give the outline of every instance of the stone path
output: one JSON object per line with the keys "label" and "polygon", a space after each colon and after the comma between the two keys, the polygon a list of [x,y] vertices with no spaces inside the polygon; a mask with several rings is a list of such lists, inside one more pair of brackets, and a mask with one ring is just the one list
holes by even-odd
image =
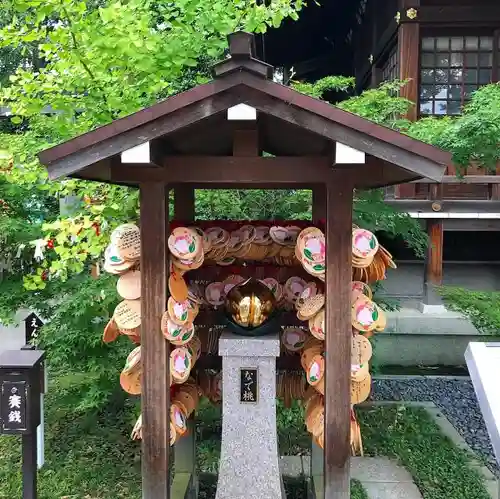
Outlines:
{"label": "stone path", "polygon": [[370,499],[423,499],[411,476],[408,471],[394,462],[386,458],[355,457],[351,461],[351,477],[361,482]]}
{"label": "stone path", "polygon": [[[422,499],[420,492],[414,483],[411,476],[405,469],[394,462],[386,458],[355,457],[351,459],[351,478],[355,479],[361,482],[370,499]],[[310,458],[305,456],[304,457],[294,456],[287,456],[280,459],[281,470],[284,476],[293,476],[308,475],[310,467]]]}

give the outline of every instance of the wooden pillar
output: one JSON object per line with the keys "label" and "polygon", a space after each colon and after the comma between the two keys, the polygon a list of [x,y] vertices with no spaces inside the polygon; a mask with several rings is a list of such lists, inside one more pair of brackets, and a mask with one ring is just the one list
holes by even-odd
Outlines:
{"label": "wooden pillar", "polygon": [[372,67],[371,73],[370,88],[377,88],[382,81],[383,80],[382,69],[373,64]]}
{"label": "wooden pillar", "polygon": [[498,50],[500,41],[500,29],[494,30],[493,47],[493,63],[492,78],[492,82],[496,82],[500,81],[500,73],[499,69],[500,63],[500,55]]}
{"label": "wooden pillar", "polygon": [[352,328],[351,323],[351,308],[352,220],[353,189],[349,176],[340,170],[330,172],[326,188],[326,266],[326,350],[325,355],[326,369],[325,406],[325,461],[324,474],[326,499],[350,499],[350,381]]}
{"label": "wooden pillar", "polygon": [[[378,24],[379,18],[377,15],[377,9],[380,7],[374,2],[368,2],[369,13],[371,20],[372,35],[371,44],[371,53],[370,55],[372,58],[376,56],[376,50],[380,37],[380,27]],[[371,66],[370,77],[370,88],[376,88],[382,81],[382,69],[376,65],[380,62],[377,60],[372,60]]]}
{"label": "wooden pillar", "polygon": [[143,499],[170,499],[169,474],[169,454],[170,450],[169,435],[169,346],[161,332],[161,318],[166,306],[166,294],[168,275],[166,240],[166,228],[168,221],[168,202],[166,202],[166,187],[161,183],[148,182],[140,184],[141,265],[141,312],[142,316],[141,329],[142,395],[142,414],[143,422],[142,459]]}
{"label": "wooden pillar", "polygon": [[312,193],[312,219],[313,223],[317,223],[322,220],[326,219],[326,190],[324,185],[318,185],[313,188]]}
{"label": "wooden pillar", "polygon": [[442,285],[443,269],[443,221],[439,219],[431,219],[427,221],[427,228],[429,239],[429,245],[427,267],[427,283],[435,285]]}
{"label": "wooden pillar", "polygon": [[[406,98],[415,103],[408,114],[408,118],[413,121],[417,120],[418,114],[417,108],[419,93],[420,53],[420,26],[418,22],[410,23],[401,22],[398,31],[398,47],[399,77],[403,80],[408,79],[412,80],[401,90],[401,96]],[[418,7],[420,4],[420,0],[399,0],[401,16],[404,17],[407,9],[411,7],[416,8],[418,17]]]}
{"label": "wooden pillar", "polygon": [[[495,200],[500,200],[500,184],[493,184],[491,188],[491,190],[490,199]],[[496,175],[500,177],[500,162],[496,167]]]}
{"label": "wooden pillar", "polygon": [[[427,231],[429,239],[429,246],[427,258],[426,273],[426,280],[427,284],[436,285],[441,285],[442,281],[443,271],[443,223],[442,219],[429,219],[427,222]],[[430,184],[429,197],[432,201],[441,201],[443,196],[443,184]]]}
{"label": "wooden pillar", "polygon": [[244,157],[253,156],[258,156],[259,154],[258,130],[254,127],[257,125],[253,122],[246,123],[234,122],[233,139],[233,156],[240,156]]}
{"label": "wooden pillar", "polygon": [[[400,24],[398,31],[398,53],[399,77],[402,81],[407,79],[411,80],[401,89],[400,95],[415,103],[410,109],[407,117],[414,122],[418,117],[418,112],[420,69],[420,26],[418,22],[412,23],[403,23]],[[401,198],[411,198],[415,196],[416,187],[415,184],[407,183],[396,187],[396,197]],[[399,11],[403,19],[407,9],[411,7],[418,9],[421,0],[399,0]]]}
{"label": "wooden pillar", "polygon": [[188,184],[184,184],[178,185],[174,188],[174,220],[183,221],[187,222],[195,220],[195,192],[194,187]]}

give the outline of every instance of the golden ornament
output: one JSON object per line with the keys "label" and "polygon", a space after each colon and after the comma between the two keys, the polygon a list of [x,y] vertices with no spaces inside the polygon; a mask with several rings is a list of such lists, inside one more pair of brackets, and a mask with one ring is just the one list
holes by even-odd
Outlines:
{"label": "golden ornament", "polygon": [[225,304],[226,311],[231,318],[240,326],[248,328],[253,328],[261,326],[264,322],[268,320],[275,308],[276,304],[276,300],[274,295],[270,289],[263,283],[255,279],[251,278],[235,286],[228,292]]}

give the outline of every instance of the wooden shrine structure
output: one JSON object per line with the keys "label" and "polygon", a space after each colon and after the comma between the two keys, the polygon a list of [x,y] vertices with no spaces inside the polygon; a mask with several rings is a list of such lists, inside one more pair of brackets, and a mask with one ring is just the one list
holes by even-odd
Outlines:
{"label": "wooden shrine structure", "polygon": [[[439,182],[451,157],[447,153],[295,91],[272,80],[273,68],[255,58],[253,35],[239,32],[229,36],[230,57],[214,66],[214,80],[42,152],[39,159],[47,166],[50,178],[70,177],[139,187],[140,193],[142,320],[142,401],[143,433],[142,451],[143,495],[145,499],[169,499],[169,345],[160,332],[160,320],[165,309],[169,268],[166,243],[169,222],[168,193],[174,191],[174,218],[183,221],[194,220],[194,189],[239,188],[277,189],[281,188],[310,189],[313,193],[313,219],[326,219],[326,398],[324,472],[326,499],[349,499],[350,416],[351,244],[353,191],[402,183],[423,178]],[[145,162],[123,163],[120,154],[143,144],[148,144]],[[227,118],[241,104],[247,113],[246,120]],[[343,163],[339,150],[355,152],[356,161]]]}

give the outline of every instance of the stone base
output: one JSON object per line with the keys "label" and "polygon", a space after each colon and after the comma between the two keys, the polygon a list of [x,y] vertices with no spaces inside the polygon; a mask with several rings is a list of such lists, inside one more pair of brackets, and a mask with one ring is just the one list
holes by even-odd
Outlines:
{"label": "stone base", "polygon": [[444,305],[430,305],[422,302],[420,303],[419,304],[419,311],[423,314],[444,314],[448,311]]}
{"label": "stone base", "polygon": [[[280,352],[280,344],[278,335],[256,338],[237,336],[224,331],[219,342],[219,353],[223,358],[223,402],[221,454],[216,499],[284,499],[285,495],[279,466],[276,421],[276,358]],[[252,403],[241,402],[241,389],[240,385],[242,369],[258,369],[258,391],[257,402]]]}
{"label": "stone base", "polygon": [[387,328],[382,332],[377,334],[377,349],[376,356],[378,365],[425,366],[437,365],[456,366],[461,366],[465,365],[464,353],[470,341],[491,341],[493,337],[481,335],[466,317],[457,312],[449,311],[442,313],[422,313],[416,306],[412,308],[403,307],[398,311],[387,312]]}

